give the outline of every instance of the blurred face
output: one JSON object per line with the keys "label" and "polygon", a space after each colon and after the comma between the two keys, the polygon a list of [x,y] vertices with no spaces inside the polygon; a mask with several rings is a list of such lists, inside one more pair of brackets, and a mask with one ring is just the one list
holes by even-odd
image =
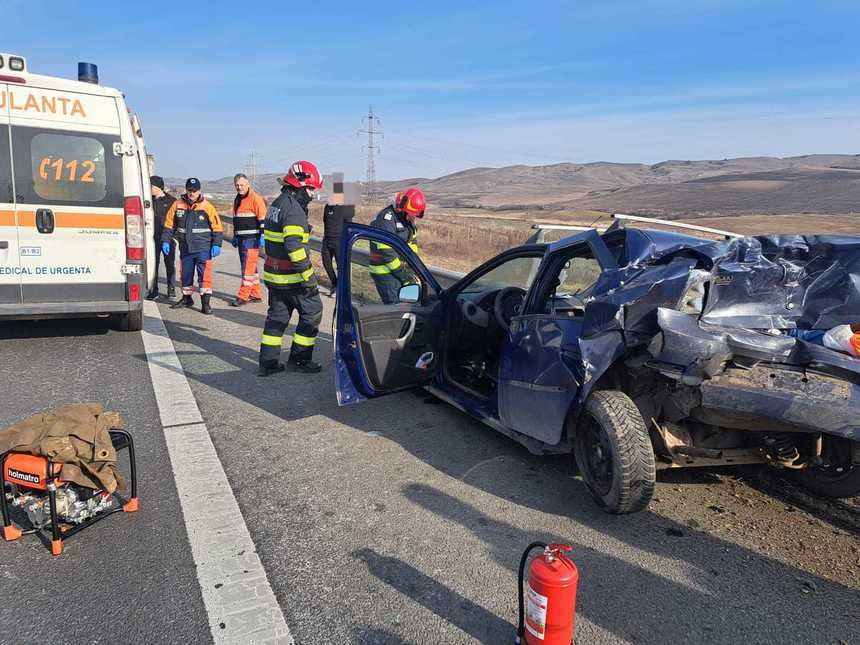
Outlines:
{"label": "blurred face", "polygon": [[164,191],[159,187],[154,185],[151,185],[151,194],[155,197],[160,197],[164,195]]}
{"label": "blurred face", "polygon": [[250,185],[249,181],[245,178],[239,178],[234,182],[234,186],[236,190],[239,195],[243,196],[247,195],[250,189]]}
{"label": "blurred face", "polygon": [[313,188],[309,187],[305,187],[305,190],[307,194],[310,199],[314,199],[315,195],[316,195],[316,190]]}
{"label": "blurred face", "polygon": [[187,197],[192,201],[196,201],[200,196],[202,191],[198,190],[187,190],[186,193]]}

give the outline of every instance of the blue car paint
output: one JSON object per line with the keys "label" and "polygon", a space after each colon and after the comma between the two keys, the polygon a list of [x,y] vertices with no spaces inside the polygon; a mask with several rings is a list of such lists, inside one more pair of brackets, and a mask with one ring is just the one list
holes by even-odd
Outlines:
{"label": "blue car paint", "polygon": [[[738,273],[711,287],[726,294],[711,294],[701,321],[714,320],[727,327],[744,327],[746,310],[751,310],[763,320],[776,308],[767,295],[780,293],[795,259],[792,254],[814,249],[818,264],[810,262],[806,271],[813,271],[803,304],[777,320],[790,328],[796,320],[811,322],[814,329],[853,322],[860,305],[860,291],[857,287],[860,264],[860,238],[843,236],[764,236],[716,242],[673,232],[627,228],[608,231],[602,235],[590,230],[547,246],[537,275],[524,301],[524,317],[515,320],[500,357],[499,409],[495,410],[495,400],[474,396],[448,381],[440,369],[429,389],[449,403],[527,446],[533,452],[552,452],[562,432],[567,411],[578,413],[592,390],[630,347],[641,346],[662,331],[657,321],[657,309],[675,310],[693,265],[709,270]],[[555,255],[585,241],[605,268],[591,292],[585,318],[580,323],[539,316],[535,310],[535,301],[551,279]],[[348,403],[383,394],[374,391],[363,372],[355,338],[339,335],[341,329],[353,330],[356,324],[348,304],[349,286],[346,280],[339,282],[335,357],[339,400]],[[816,364],[848,374],[860,374],[860,361],[798,340],[796,347],[788,363],[801,365]],[[343,254],[359,233],[386,242],[410,260],[430,286],[436,283],[401,241],[364,226],[352,225],[345,231]],[[445,319],[460,284],[468,284],[481,267],[445,292],[438,290]],[[779,419],[789,417],[764,399],[755,399],[743,404]],[[683,341],[680,354],[698,361],[696,340]],[[764,275],[773,287],[765,289],[757,300],[753,280]],[[860,387],[853,385],[850,412],[860,404]],[[839,429],[834,432],[857,439],[860,428]],[[768,269],[777,261],[787,268],[781,275]],[[617,267],[610,246],[620,253]]]}
{"label": "blue car paint", "polygon": [[582,377],[577,371],[578,340],[582,329],[582,321],[548,316],[528,317],[513,320],[511,333],[503,343],[500,362],[499,393],[500,420],[505,426],[551,445],[559,443],[569,408],[576,399]]}
{"label": "blue car paint", "polygon": [[[386,393],[375,388],[370,381],[362,363],[361,352],[355,330],[357,329],[355,315],[351,306],[351,271],[341,269],[337,286],[334,340],[334,362],[337,394],[339,405],[346,405],[360,402]],[[343,232],[339,257],[344,258],[344,267],[350,267],[349,257],[353,243],[359,237],[388,244],[400,252],[401,256],[410,259],[412,267],[436,297],[442,292],[440,285],[411,251],[398,237],[385,231],[360,224],[348,224]]]}

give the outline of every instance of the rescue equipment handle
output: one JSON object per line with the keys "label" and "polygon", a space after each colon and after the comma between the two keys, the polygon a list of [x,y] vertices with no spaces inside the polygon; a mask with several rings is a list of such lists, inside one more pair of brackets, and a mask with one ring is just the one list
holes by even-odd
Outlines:
{"label": "rescue equipment handle", "polygon": [[518,571],[518,619],[517,636],[515,642],[516,645],[520,645],[523,639],[525,630],[524,623],[524,592],[523,588],[525,567],[530,551],[535,548],[541,548],[545,550],[549,548],[548,544],[537,541],[529,544],[522,555]]}

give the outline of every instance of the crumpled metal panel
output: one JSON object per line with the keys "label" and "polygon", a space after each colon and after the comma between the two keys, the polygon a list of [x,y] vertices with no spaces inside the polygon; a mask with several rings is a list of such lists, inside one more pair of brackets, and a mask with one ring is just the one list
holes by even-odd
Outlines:
{"label": "crumpled metal panel", "polygon": [[715,262],[707,305],[702,317],[703,322],[750,329],[781,329],[802,328],[827,329],[842,324],[857,323],[860,318],[860,237],[840,236],[761,236],[734,239],[726,243],[725,254]]}

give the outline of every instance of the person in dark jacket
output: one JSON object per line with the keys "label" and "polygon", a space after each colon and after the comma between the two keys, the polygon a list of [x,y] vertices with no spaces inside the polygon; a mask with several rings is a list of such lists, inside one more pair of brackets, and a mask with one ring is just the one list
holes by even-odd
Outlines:
{"label": "person in dark jacket", "polygon": [[[309,373],[319,372],[321,367],[312,357],[323,309],[315,274],[310,259],[308,247],[310,228],[308,220],[308,206],[316,190],[322,189],[323,180],[315,165],[307,161],[296,161],[281,181],[282,192],[269,207],[264,224],[265,258],[263,280],[269,291],[269,305],[262,336],[259,360],[259,376],[265,377],[287,369]],[[283,336],[294,310],[300,313],[286,366],[279,361]]]}
{"label": "person in dark jacket", "polygon": [[[423,193],[420,189],[412,187],[395,195],[394,203],[381,210],[371,224],[372,227],[392,233],[406,242],[412,251],[418,253],[418,244],[417,240],[418,228],[416,220],[424,216],[426,205]],[[412,283],[415,279],[409,267],[403,263],[398,252],[389,245],[381,242],[371,241],[368,268],[383,304],[394,304],[399,302],[399,293],[402,286]]]}
{"label": "person in dark jacket", "polygon": [[[341,263],[338,254],[343,227],[345,223],[352,222],[355,211],[355,205],[326,204],[323,213],[324,232],[321,252],[323,265],[331,283],[331,296],[335,293],[337,282],[337,273],[341,268]],[[337,270],[333,264],[337,265]]]}
{"label": "person in dark jacket", "polygon": [[165,184],[163,178],[159,176],[151,176],[150,180],[155,218],[154,223],[154,234],[156,253],[154,258],[155,270],[155,281],[153,287],[145,297],[150,300],[156,299],[159,295],[158,277],[160,258],[162,258],[165,266],[167,289],[167,298],[175,298],[175,253],[176,247],[175,240],[171,238],[170,243],[170,252],[166,255],[160,253],[165,220],[168,211],[172,205],[176,201],[174,197],[165,191]]}
{"label": "person in dark jacket", "polygon": [[212,260],[220,255],[223,238],[223,227],[219,216],[214,206],[201,194],[201,185],[199,179],[191,177],[186,182],[186,193],[173,203],[166,216],[162,241],[162,251],[166,256],[169,252],[169,240],[174,237],[178,238],[182,273],[182,298],[172,304],[171,308],[193,307],[194,276],[197,275],[201,300],[201,310],[203,314],[212,314],[211,303],[213,264]]}

